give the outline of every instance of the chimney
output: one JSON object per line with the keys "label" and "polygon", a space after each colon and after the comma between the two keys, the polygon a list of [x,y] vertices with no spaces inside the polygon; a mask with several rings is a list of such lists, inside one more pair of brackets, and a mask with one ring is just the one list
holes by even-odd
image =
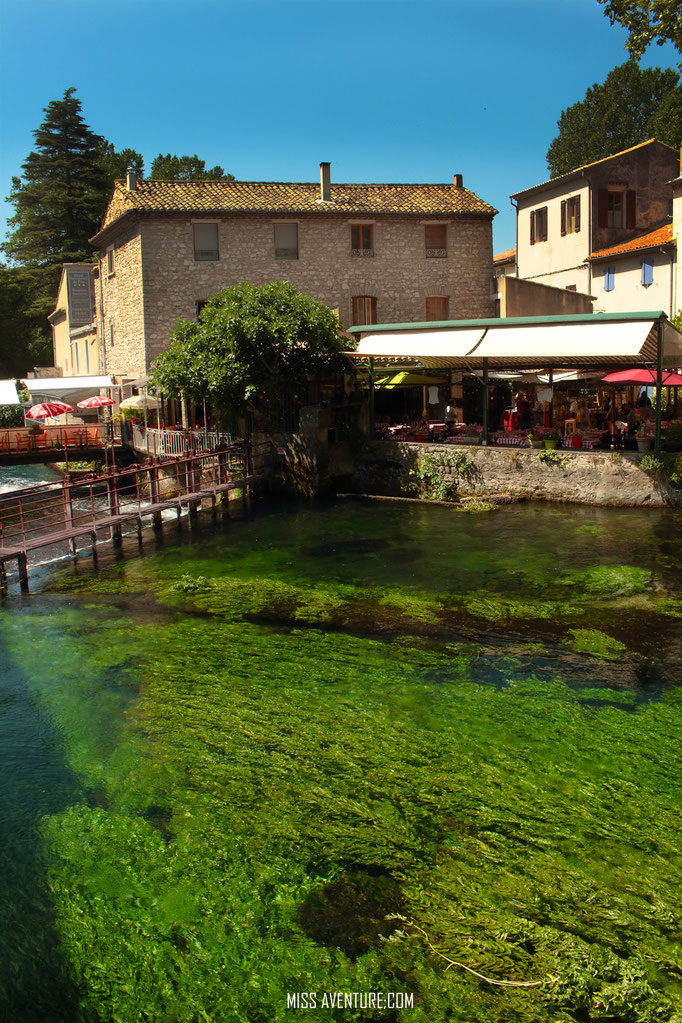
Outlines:
{"label": "chimney", "polygon": [[331,191],[330,170],[331,164],[328,162],[320,162],[320,201],[327,202],[331,201]]}
{"label": "chimney", "polygon": [[132,167],[128,167],[126,173],[126,187],[129,192],[135,191],[137,187],[137,175]]}
{"label": "chimney", "polygon": [[463,188],[463,179],[462,174],[455,174],[453,179],[453,183],[455,188]]}

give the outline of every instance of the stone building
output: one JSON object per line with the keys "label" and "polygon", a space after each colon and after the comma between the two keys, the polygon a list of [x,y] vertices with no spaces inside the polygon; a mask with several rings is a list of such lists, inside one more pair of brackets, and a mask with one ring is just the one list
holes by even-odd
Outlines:
{"label": "stone building", "polygon": [[519,278],[595,297],[594,312],[661,309],[671,314],[675,302],[671,280],[672,181],[679,173],[678,151],[652,138],[636,146],[513,194],[511,198],[517,209],[516,269]]}
{"label": "stone building", "polygon": [[416,321],[488,317],[492,312],[492,220],[497,211],[463,186],[461,175],[454,175],[453,184],[332,184],[329,163],[320,164],[320,184],[304,183],[217,181],[171,182],[138,179],[132,174],[117,182],[101,230],[91,240],[99,251],[98,321],[106,372],[128,379],[145,375],[155,357],[166,348],[177,319],[196,319],[203,303],[221,288],[247,280],[256,285],[283,279],[338,311],[341,326],[377,322]]}

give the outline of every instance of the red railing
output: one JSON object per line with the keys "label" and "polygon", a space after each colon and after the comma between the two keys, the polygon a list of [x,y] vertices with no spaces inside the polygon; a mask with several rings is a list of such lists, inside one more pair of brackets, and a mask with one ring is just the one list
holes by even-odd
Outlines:
{"label": "red railing", "polygon": [[41,427],[37,430],[33,428],[7,428],[0,430],[0,455],[10,455],[43,451],[48,452],[55,451],[55,461],[60,451],[83,449],[104,448],[113,442],[121,442],[112,432],[112,423],[84,425],[69,424]]}
{"label": "red railing", "polygon": [[107,526],[117,527],[127,518],[139,521],[145,515],[158,514],[167,507],[180,509],[181,505],[199,501],[204,497],[214,497],[252,474],[250,448],[241,441],[220,451],[159,462],[155,460],[143,466],[136,465],[72,479],[67,476],[64,480],[0,495],[0,556],[4,548],[25,551],[44,546]]}

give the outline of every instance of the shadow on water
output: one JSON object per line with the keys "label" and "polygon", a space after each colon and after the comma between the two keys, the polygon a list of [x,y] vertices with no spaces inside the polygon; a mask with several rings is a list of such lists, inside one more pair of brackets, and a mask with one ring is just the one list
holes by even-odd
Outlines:
{"label": "shadow on water", "polygon": [[51,727],[31,700],[21,671],[2,650],[4,668],[0,681],[0,767],[2,778],[0,789],[0,945],[4,950],[0,965],[0,1022],[8,1023],[71,1023],[78,1018],[79,993],[68,972],[62,952],[41,851],[40,823],[44,816],[58,813],[77,799],[80,790],[77,781],[63,761],[58,741]]}

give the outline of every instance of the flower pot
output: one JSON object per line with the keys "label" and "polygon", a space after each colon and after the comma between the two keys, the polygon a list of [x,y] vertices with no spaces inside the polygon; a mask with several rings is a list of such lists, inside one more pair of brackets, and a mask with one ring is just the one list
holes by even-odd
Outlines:
{"label": "flower pot", "polygon": [[473,445],[481,445],[481,435],[474,435],[472,436],[466,436],[466,443]]}
{"label": "flower pot", "polygon": [[582,449],[583,441],[582,435],[578,434],[574,434],[571,439],[571,447],[575,449]]}
{"label": "flower pot", "polygon": [[545,445],[546,442],[541,439],[531,439],[531,445],[533,449],[542,449]]}
{"label": "flower pot", "polygon": [[550,450],[555,450],[557,447],[557,438],[546,438],[544,441],[544,445],[545,449]]}
{"label": "flower pot", "polygon": [[637,436],[636,439],[638,450],[641,452],[650,452],[653,444],[653,437],[647,436]]}

